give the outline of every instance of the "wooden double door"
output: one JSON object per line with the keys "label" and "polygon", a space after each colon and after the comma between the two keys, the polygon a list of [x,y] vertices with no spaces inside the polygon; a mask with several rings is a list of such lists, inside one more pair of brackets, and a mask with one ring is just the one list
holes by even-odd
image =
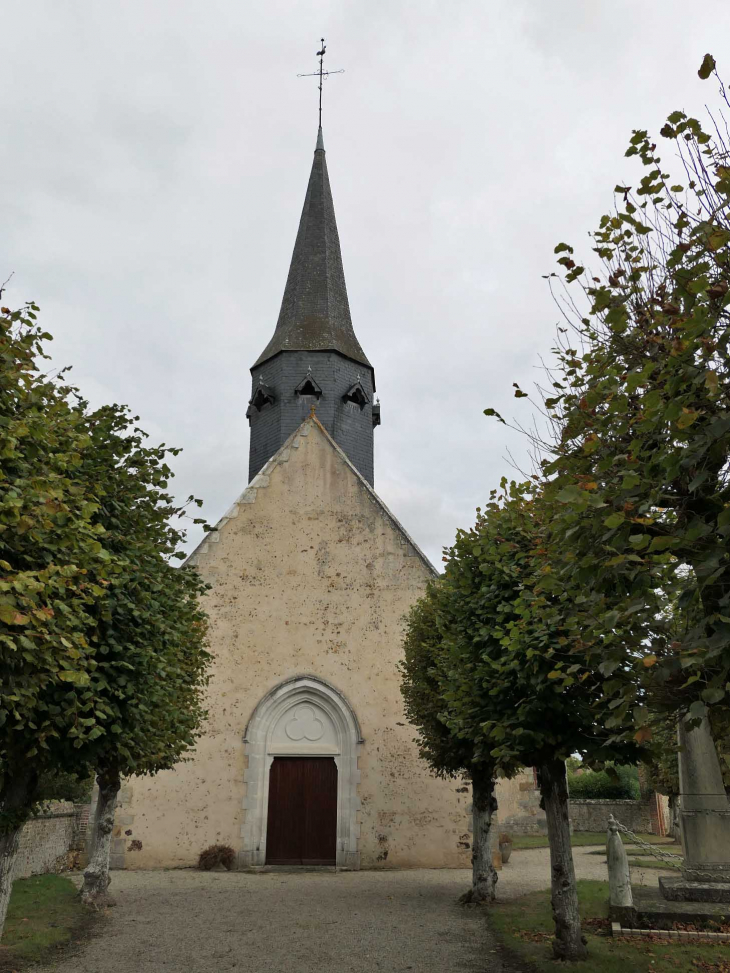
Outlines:
{"label": "wooden double door", "polygon": [[334,865],[336,861],[337,814],[337,768],[333,757],[274,757],[270,772],[266,847],[266,864],[307,865]]}

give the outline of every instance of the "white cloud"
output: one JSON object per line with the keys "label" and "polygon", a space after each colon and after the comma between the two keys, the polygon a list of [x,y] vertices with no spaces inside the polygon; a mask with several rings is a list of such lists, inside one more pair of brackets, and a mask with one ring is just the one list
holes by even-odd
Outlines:
{"label": "white cloud", "polygon": [[513,399],[512,381],[527,386],[550,347],[557,315],[541,276],[553,269],[552,246],[564,238],[590,254],[587,232],[612,203],[612,186],[638,170],[622,156],[632,127],[658,127],[676,106],[698,113],[713,91],[695,72],[706,50],[730,66],[730,9],[724,0],[700,0],[690,18],[681,0],[597,3],[574,0],[482,2],[292,0],[240,5],[224,0],[127,0],[126,4],[9,0],[3,12],[4,44],[0,73],[3,107],[0,279],[16,271],[5,301],[38,300],[58,364],[74,364],[74,378],[92,400],[125,401],[159,439],[184,447],[174,480],[180,496],[201,495],[210,521],[222,514],[247,479],[249,368],[274,331],[316,135],[316,83],[295,74],[315,69],[319,35],[328,37],[328,64],[346,71],[326,83],[325,138],[355,329],[376,371],[385,422],[377,431],[376,487],[417,541],[435,560],[510,468],[507,450],[524,462],[525,441],[481,414],[486,405],[527,418],[529,410]]}

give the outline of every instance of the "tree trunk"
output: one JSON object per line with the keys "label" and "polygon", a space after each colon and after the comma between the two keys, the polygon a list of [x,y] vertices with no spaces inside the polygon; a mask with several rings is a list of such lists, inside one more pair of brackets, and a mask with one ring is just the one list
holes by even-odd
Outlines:
{"label": "tree trunk", "polygon": [[473,836],[472,855],[472,889],[462,897],[462,902],[476,904],[489,904],[495,900],[495,887],[498,876],[492,860],[492,828],[493,816],[497,809],[494,780],[489,772],[482,774],[475,772],[472,779]]}
{"label": "tree trunk", "polygon": [[551,897],[555,930],[553,953],[556,959],[573,961],[583,959],[587,956],[586,941],[582,936],[581,931],[575,873],[571,847],[566,766],[563,760],[555,760],[544,763],[539,769],[540,787],[543,807],[546,813],[551,865]]}
{"label": "tree trunk", "polygon": [[0,892],[0,937],[1,939],[12,889],[15,863],[22,828],[29,815],[34,796],[34,789],[30,779],[14,779],[10,778],[0,797],[0,811],[7,816],[5,820],[0,819]]}
{"label": "tree trunk", "polygon": [[0,936],[1,938],[7,913],[13,882],[13,874],[16,856],[19,844],[20,834],[22,829],[22,825],[0,836]]}
{"label": "tree trunk", "polygon": [[111,880],[109,874],[109,863],[115,810],[120,784],[119,774],[115,771],[99,772],[97,777],[98,791],[98,799],[95,817],[93,823],[89,861],[84,874],[84,882],[81,892],[81,899],[86,904],[98,908],[113,904],[107,892]]}

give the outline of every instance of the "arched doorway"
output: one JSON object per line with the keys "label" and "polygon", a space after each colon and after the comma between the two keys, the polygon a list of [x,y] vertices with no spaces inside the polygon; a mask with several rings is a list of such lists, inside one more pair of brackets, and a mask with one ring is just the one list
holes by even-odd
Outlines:
{"label": "arched doorway", "polygon": [[244,777],[246,788],[242,859],[243,866],[261,866],[265,864],[335,864],[341,868],[359,868],[357,811],[359,807],[357,757],[362,740],[358,721],[349,703],[335,688],[317,677],[307,676],[289,679],[269,692],[257,706],[247,726],[244,741],[248,764]]}

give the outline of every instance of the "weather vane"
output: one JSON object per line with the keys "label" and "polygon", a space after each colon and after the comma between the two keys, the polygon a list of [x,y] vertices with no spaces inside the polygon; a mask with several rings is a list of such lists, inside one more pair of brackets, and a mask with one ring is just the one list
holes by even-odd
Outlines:
{"label": "weather vane", "polygon": [[312,73],[298,74],[297,77],[308,77],[313,76],[319,78],[319,126],[321,129],[322,121],[322,98],[323,80],[333,74],[344,73],[344,69],[329,71],[323,71],[323,60],[326,50],[325,39],[321,37],[321,49],[317,52],[320,62],[318,71]]}

